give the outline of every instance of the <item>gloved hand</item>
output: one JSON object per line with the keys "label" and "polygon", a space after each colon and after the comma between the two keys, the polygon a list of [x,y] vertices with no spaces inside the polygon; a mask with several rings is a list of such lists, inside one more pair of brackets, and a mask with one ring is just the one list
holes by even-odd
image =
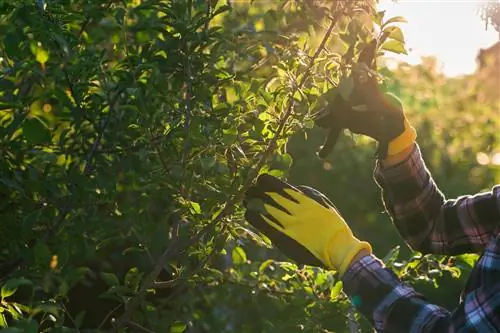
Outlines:
{"label": "gloved hand", "polygon": [[[348,102],[338,93],[328,106],[318,111],[314,119],[318,126],[339,131],[345,128],[354,133],[366,135],[379,142],[379,157],[384,158],[397,155],[412,145],[416,138],[416,132],[405,116],[402,103],[395,95],[383,92],[375,76],[367,74],[366,70],[363,72],[353,73],[354,89]],[[359,57],[359,63],[365,64],[367,69],[376,69],[372,54],[376,49],[376,41],[372,41]]]}
{"label": "gloved hand", "polygon": [[266,235],[283,253],[298,263],[338,270],[341,275],[346,271],[354,257],[361,251],[372,252],[370,243],[360,241],[353,235],[349,227],[331,202],[322,194],[316,190],[305,186],[294,187],[270,175],[264,174],[258,177],[257,184],[247,191],[244,203],[247,210],[245,216],[249,223]]}

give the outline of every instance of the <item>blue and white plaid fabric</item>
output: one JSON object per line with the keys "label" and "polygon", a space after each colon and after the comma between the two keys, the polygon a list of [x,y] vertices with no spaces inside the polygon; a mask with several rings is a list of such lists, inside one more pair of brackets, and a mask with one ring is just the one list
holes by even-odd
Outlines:
{"label": "blue and white plaid fabric", "polygon": [[454,255],[464,253],[482,253],[481,257],[472,271],[457,307],[452,312],[428,302],[425,297],[403,282],[389,269],[385,268],[382,262],[372,255],[363,258],[352,265],[343,277],[344,289],[353,303],[372,323],[378,332],[500,332],[500,186],[494,187],[492,191],[471,196],[464,196],[454,200],[446,200],[437,187],[423,161],[419,149],[417,145],[406,160],[395,166],[384,168],[378,163],[375,170],[375,179],[382,188],[385,205],[397,229],[411,247],[423,253]]}

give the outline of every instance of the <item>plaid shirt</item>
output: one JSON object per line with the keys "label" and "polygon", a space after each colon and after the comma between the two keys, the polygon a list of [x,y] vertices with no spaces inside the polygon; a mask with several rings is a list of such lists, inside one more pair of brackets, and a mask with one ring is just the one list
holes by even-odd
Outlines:
{"label": "plaid shirt", "polygon": [[416,144],[414,149],[406,160],[395,166],[383,168],[378,162],[375,169],[375,179],[382,188],[384,202],[399,232],[413,249],[425,253],[454,255],[465,253],[482,253],[481,257],[472,271],[462,295],[461,302],[453,312],[428,302],[411,287],[401,282],[395,274],[373,255],[366,256],[352,265],[343,277],[344,289],[350,297],[353,304],[368,318],[379,332],[500,332],[500,238],[498,226],[500,226],[500,186],[493,187],[493,191],[472,196],[463,196],[453,200],[446,200],[437,187],[423,161],[419,149]]}

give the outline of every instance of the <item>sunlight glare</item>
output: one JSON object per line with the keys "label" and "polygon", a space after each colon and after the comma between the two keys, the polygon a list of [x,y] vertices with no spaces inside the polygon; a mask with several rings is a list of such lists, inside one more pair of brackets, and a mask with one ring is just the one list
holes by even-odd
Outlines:
{"label": "sunlight glare", "polygon": [[435,56],[442,65],[442,70],[448,77],[473,73],[476,68],[476,57],[479,49],[489,47],[499,40],[499,33],[491,26],[486,31],[486,25],[478,13],[479,6],[485,0],[451,1],[407,0],[400,0],[396,2],[389,0],[381,0],[378,9],[386,11],[385,17],[404,16],[409,22],[401,25],[407,42],[408,55],[388,56],[397,60],[415,64],[420,63],[421,56]]}

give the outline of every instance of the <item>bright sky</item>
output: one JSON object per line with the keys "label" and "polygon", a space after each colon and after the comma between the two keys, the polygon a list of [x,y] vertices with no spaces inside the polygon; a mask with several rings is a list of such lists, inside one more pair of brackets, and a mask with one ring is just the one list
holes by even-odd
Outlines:
{"label": "bright sky", "polygon": [[407,43],[408,55],[397,56],[396,58],[412,64],[418,63],[421,56],[435,55],[441,63],[443,71],[446,75],[452,76],[472,73],[476,68],[476,55],[480,48],[487,48],[499,40],[499,34],[493,27],[489,26],[486,32],[485,25],[477,11],[478,5],[482,0],[400,0],[396,3],[390,0],[381,0],[378,9],[386,11],[385,17],[404,16],[409,22],[401,24]]}

